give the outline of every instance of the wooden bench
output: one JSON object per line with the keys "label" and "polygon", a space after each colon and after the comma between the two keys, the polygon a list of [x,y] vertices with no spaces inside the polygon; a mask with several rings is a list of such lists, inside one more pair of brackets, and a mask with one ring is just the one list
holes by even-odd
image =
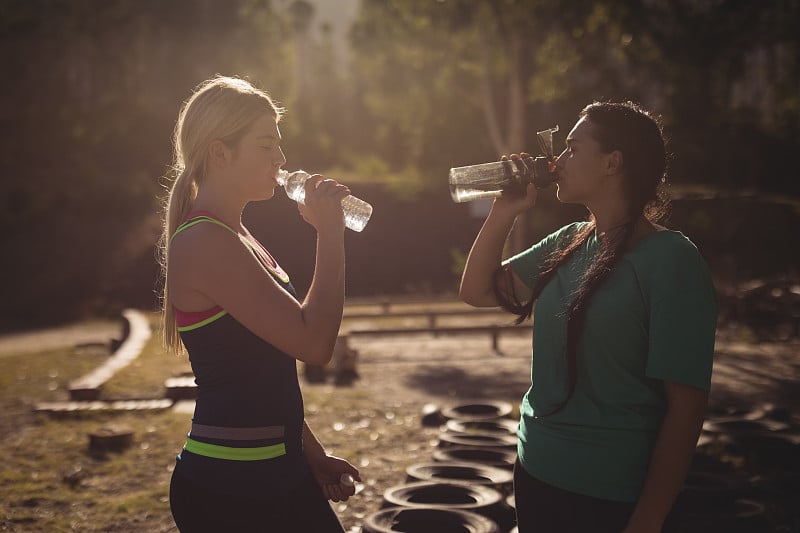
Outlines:
{"label": "wooden bench", "polygon": [[440,317],[470,317],[492,315],[507,317],[508,315],[495,308],[486,308],[484,309],[476,308],[474,309],[444,310],[400,311],[381,313],[369,313],[345,312],[343,316],[343,321],[352,320],[376,320],[376,321],[393,319],[414,318],[425,318],[427,322],[427,327],[432,329],[437,327],[437,322]]}
{"label": "wooden bench", "polygon": [[347,331],[346,335],[355,337],[397,335],[427,334],[431,334],[435,337],[444,334],[476,334],[488,333],[491,337],[493,350],[497,353],[501,353],[499,349],[499,339],[501,334],[505,332],[530,332],[530,325],[522,324],[520,325],[483,325],[471,326],[437,327],[401,328],[360,330],[356,329]]}

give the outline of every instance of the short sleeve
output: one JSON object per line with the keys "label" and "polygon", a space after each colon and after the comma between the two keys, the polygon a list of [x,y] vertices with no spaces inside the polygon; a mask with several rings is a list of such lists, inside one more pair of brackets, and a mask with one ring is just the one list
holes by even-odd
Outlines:
{"label": "short sleeve", "polygon": [[657,288],[652,291],[650,304],[649,349],[646,373],[648,377],[675,382],[706,390],[710,389],[718,308],[716,293],[708,267],[693,244],[681,235],[682,241],[662,258],[661,265],[652,281]]}
{"label": "short sleeve", "polygon": [[562,228],[546,237],[528,249],[503,261],[502,266],[510,266],[513,271],[529,288],[533,287],[538,276],[545,262],[550,255],[555,252],[566,235],[574,235],[585,223],[573,223]]}

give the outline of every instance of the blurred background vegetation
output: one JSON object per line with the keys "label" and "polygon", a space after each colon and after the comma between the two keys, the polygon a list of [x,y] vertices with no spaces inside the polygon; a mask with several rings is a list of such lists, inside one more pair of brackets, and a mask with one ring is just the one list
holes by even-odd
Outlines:
{"label": "blurred background vegetation", "polygon": [[[216,73],[243,76],[269,91],[289,111],[281,125],[288,167],[324,172],[340,178],[376,207],[374,217],[363,234],[348,233],[348,292],[352,297],[453,294],[462,261],[481,220],[476,206],[452,204],[446,184],[448,167],[494,160],[502,153],[535,149],[535,132],[559,123],[558,151],[582,106],[597,99],[635,99],[663,116],[674,156],[669,167],[676,201],[669,225],[685,231],[706,256],[722,289],[756,278],[797,278],[799,179],[796,162],[800,147],[800,61],[798,52],[800,1],[721,0],[316,0],[0,0],[1,83],[0,218],[3,274],[0,330],[11,330],[117,312],[122,307],[156,308],[158,283],[155,245],[171,150],[171,135],[179,107],[198,83]],[[248,209],[247,221],[288,270],[300,290],[307,288],[313,264],[313,234],[288,200],[281,196]],[[559,206],[549,192],[521,230],[519,243],[540,237],[566,221],[584,216],[580,208]]]}

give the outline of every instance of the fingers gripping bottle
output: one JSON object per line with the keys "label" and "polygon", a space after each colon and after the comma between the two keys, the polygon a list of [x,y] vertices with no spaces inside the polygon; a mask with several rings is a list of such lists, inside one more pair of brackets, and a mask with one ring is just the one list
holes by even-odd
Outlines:
{"label": "fingers gripping bottle", "polygon": [[536,133],[540,151],[545,155],[534,157],[529,157],[524,160],[528,172],[523,172],[511,161],[499,161],[450,169],[449,178],[451,196],[454,202],[465,202],[483,198],[492,198],[507,194],[517,194],[524,195],[528,184],[532,183],[539,189],[547,188],[558,178],[555,169],[552,135],[559,130],[558,126]]}
{"label": "fingers gripping bottle", "polygon": [[[370,204],[351,195],[347,195],[342,201],[342,205],[345,217],[345,226],[354,231],[359,232],[363,230],[369,220],[373,210]],[[277,180],[280,185],[283,186],[288,196],[293,200],[304,205],[305,191],[305,182],[310,177],[310,173],[300,170],[291,172],[281,169],[278,174]]]}

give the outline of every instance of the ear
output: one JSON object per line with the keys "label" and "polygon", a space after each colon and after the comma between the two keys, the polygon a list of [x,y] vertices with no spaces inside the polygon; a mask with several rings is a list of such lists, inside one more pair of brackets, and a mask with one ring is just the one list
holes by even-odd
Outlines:
{"label": "ear", "polygon": [[619,150],[615,150],[607,155],[606,170],[607,174],[617,174],[621,173],[623,164],[623,155]]}
{"label": "ear", "polygon": [[218,139],[211,142],[208,148],[209,163],[215,167],[221,167],[226,165],[230,160],[230,151],[226,144]]}

